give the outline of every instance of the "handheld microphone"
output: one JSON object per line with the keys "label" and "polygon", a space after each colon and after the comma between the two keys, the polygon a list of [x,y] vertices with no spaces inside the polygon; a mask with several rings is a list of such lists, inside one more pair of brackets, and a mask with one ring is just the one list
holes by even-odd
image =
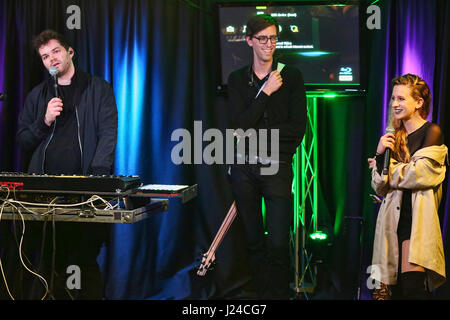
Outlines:
{"label": "handheld microphone", "polygon": [[58,76],[57,78],[58,73],[58,69],[56,67],[52,66],[51,66],[49,70],[50,75],[51,75],[54,80],[54,83],[55,97],[58,97]]}
{"label": "handheld microphone", "polygon": [[7,97],[6,93],[4,93],[0,92],[0,101],[5,101]]}
{"label": "handheld microphone", "polygon": [[[382,172],[383,175],[387,175],[389,170],[390,159],[391,155],[391,149],[387,148],[386,149],[384,155],[383,171]],[[385,133],[393,133],[396,131],[391,127],[387,127],[385,131]]]}

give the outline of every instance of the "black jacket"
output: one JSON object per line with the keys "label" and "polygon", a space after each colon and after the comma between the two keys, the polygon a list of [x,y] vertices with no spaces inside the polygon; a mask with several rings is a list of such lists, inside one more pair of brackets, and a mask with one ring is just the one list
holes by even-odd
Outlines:
{"label": "black jacket", "polygon": [[[255,100],[259,88],[251,83],[251,69],[249,65],[231,73],[228,80],[228,89],[229,103],[234,129],[241,129],[246,130],[252,128],[256,130],[263,129],[279,129],[279,160],[292,161],[292,157],[303,138],[306,127],[306,95],[303,78],[300,71],[293,67],[285,66],[281,73],[283,80],[283,85],[269,97],[262,90]],[[275,63],[271,69],[276,69]]]}
{"label": "black jacket", "polygon": [[[74,99],[77,114],[78,130],[80,143],[82,171],[84,175],[92,174],[93,175],[112,174],[117,136],[118,116],[114,93],[111,86],[104,80],[98,77],[87,74],[77,70],[77,87],[81,89]],[[17,139],[22,149],[33,153],[28,168],[28,173],[44,174],[43,170],[46,148],[52,137],[54,123],[49,127],[44,123],[44,119],[48,103],[54,96],[52,78],[35,87],[28,95],[25,101],[24,107],[19,117]]]}

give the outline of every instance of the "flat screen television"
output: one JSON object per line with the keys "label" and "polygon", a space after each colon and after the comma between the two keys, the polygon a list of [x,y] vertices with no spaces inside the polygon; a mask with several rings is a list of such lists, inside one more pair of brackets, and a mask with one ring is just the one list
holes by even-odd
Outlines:
{"label": "flat screen television", "polygon": [[279,36],[275,53],[275,58],[279,61],[296,67],[301,70],[307,90],[321,90],[346,91],[351,92],[364,90],[361,73],[360,30],[360,10],[358,2],[347,2],[343,4],[336,4],[312,2],[291,2],[287,3],[270,2],[266,5],[262,2],[253,2],[245,3],[239,2],[217,3],[221,61],[221,85],[225,87],[230,73],[234,70],[250,64],[252,60],[252,50],[247,44],[245,36],[246,23],[251,16],[264,13],[272,15],[279,24]]}

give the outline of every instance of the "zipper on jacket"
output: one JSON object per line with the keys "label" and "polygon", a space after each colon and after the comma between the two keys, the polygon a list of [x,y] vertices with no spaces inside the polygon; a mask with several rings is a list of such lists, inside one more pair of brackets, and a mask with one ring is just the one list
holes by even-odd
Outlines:
{"label": "zipper on jacket", "polygon": [[81,159],[80,157],[81,163],[81,168],[83,172],[83,151],[81,142],[80,133],[80,125],[78,113],[76,104],[75,106],[75,110],[77,122],[77,127],[78,139],[80,151]]}

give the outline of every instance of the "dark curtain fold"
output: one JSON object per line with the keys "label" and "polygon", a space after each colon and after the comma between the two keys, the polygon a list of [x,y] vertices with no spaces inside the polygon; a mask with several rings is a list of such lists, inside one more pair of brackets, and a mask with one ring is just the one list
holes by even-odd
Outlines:
{"label": "dark curtain fold", "polygon": [[[450,113],[448,107],[450,103],[450,80],[449,76],[450,70],[449,56],[450,46],[450,3],[447,1],[438,1],[436,8],[436,53],[435,74],[433,90],[433,99],[434,103],[433,116],[433,120],[440,125],[443,130],[444,138],[444,142],[448,147],[450,144]],[[446,262],[446,273],[449,274],[450,270],[449,266],[450,262],[450,227],[449,223],[450,213],[450,182],[448,170],[450,167],[447,167],[446,179],[443,184],[443,198],[440,206],[439,215],[441,223]],[[439,298],[446,299],[450,296],[450,284],[447,282],[438,290],[437,295]]]}

